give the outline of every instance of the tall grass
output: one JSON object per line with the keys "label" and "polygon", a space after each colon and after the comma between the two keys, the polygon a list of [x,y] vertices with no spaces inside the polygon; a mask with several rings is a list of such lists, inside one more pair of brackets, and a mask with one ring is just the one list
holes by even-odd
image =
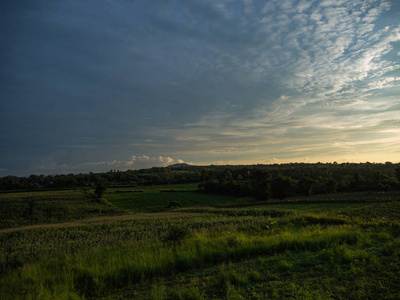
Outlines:
{"label": "tall grass", "polygon": [[[238,299],[252,297],[256,299],[275,298],[323,299],[332,298],[354,299],[369,298],[379,298],[383,295],[396,298],[397,275],[400,268],[400,226],[397,220],[384,220],[384,214],[391,207],[386,205],[381,208],[379,221],[366,218],[351,218],[366,213],[364,209],[355,211],[347,216],[330,214],[315,214],[272,208],[190,208],[167,213],[140,215],[131,220],[85,225],[68,228],[50,228],[0,233],[0,264],[4,267],[0,272],[0,299],[80,299],[106,296],[129,286],[133,287],[131,294],[137,298],[156,299]],[[198,273],[190,278],[189,273]],[[368,279],[372,274],[377,275],[372,279]]]}
{"label": "tall grass", "polygon": [[258,256],[270,256],[289,251],[318,251],[346,244],[355,244],[362,238],[363,233],[348,226],[340,228],[332,228],[323,233],[317,228],[305,229],[297,232],[289,231],[284,231],[277,235],[263,236],[253,236],[233,233],[237,242],[231,243],[232,233],[222,232],[217,236],[211,236],[206,230],[195,232],[193,236],[178,243],[167,244],[154,240],[141,243],[133,243],[127,244],[122,247],[105,249],[99,248],[72,254],[57,255],[52,257],[47,257],[39,261],[25,264],[19,269],[12,271],[5,277],[1,279],[1,286],[7,288],[1,291],[2,295],[12,295],[11,298],[26,294],[44,299],[58,298],[75,293],[75,297],[94,296],[107,290],[148,279],[163,277],[198,268],[251,258]]}

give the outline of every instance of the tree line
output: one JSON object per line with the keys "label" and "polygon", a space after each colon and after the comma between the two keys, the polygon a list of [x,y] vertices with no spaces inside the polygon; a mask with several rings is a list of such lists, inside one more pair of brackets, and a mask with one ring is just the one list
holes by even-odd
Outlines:
{"label": "tree line", "polygon": [[95,187],[101,184],[109,186],[136,186],[182,184],[187,183],[199,183],[199,190],[206,193],[211,193],[242,196],[251,196],[258,200],[265,200],[271,198],[276,198],[280,199],[292,196],[344,192],[369,191],[383,191],[400,189],[400,165],[388,162],[383,164],[371,163],[318,163],[314,164],[300,163],[260,165],[193,166],[189,165],[174,167],[155,167],[148,169],[120,171],[116,170],[101,173],[46,175],[32,175],[28,177],[22,177],[8,176],[0,178],[0,190],[58,189],[62,188]]}
{"label": "tree line", "polygon": [[78,174],[40,175],[31,175],[28,177],[7,176],[0,178],[0,190],[17,190],[40,189],[58,189],[67,188],[90,187],[95,187],[100,182],[106,182],[108,186],[140,186],[170,184],[197,183],[200,181],[201,171],[191,168],[185,168],[177,169],[166,167],[156,167],[148,169],[122,171],[116,170],[112,170],[100,173]]}
{"label": "tree line", "polygon": [[240,196],[250,196],[261,201],[271,198],[280,199],[293,196],[308,196],[314,194],[321,194],[341,192],[380,191],[384,191],[400,189],[400,165],[388,162],[384,164],[374,164],[370,163],[354,164],[347,163],[343,164],[324,164],[320,163],[316,164],[298,164],[270,165],[263,168],[260,167],[218,170],[212,169],[204,169],[202,173],[203,183],[199,185],[199,189],[206,193],[220,194]]}

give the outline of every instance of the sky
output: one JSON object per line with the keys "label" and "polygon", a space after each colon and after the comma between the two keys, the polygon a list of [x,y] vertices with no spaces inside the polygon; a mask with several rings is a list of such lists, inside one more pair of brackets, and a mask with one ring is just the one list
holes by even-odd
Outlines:
{"label": "sky", "polygon": [[34,0],[1,0],[0,6],[0,176],[13,175],[82,173],[147,168],[185,162],[194,165],[224,164],[263,164],[297,162],[400,162],[400,0],[186,0]]}

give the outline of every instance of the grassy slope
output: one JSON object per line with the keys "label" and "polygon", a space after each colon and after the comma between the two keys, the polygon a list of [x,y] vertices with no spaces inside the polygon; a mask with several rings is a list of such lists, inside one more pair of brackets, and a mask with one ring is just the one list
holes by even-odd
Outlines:
{"label": "grassy slope", "polygon": [[[363,204],[348,203],[268,206],[233,208],[203,208],[197,205],[155,214],[136,214],[130,220],[110,219],[106,222],[72,227],[46,228],[0,234],[0,262],[3,266],[3,275],[0,279],[0,292],[4,299],[40,298],[44,299],[117,298],[152,299],[374,299],[399,299],[400,247],[400,208],[398,202],[389,203]],[[166,192],[150,188],[134,194],[163,195],[193,193],[183,187],[180,192],[165,188]],[[157,205],[165,208],[166,200],[156,197],[152,200],[158,205],[150,204],[149,212]],[[218,204],[218,198],[210,198],[209,203]],[[132,204],[131,209],[144,209]],[[385,199],[383,194],[378,202]]]}

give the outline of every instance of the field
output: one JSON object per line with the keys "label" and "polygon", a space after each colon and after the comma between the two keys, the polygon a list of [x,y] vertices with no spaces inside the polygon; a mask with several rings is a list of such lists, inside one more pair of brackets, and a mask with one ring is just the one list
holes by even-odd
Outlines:
{"label": "field", "polygon": [[122,210],[101,199],[100,200],[88,191],[70,190],[65,191],[40,191],[28,192],[0,193],[0,229],[28,225],[67,222],[65,221],[77,220],[89,217],[122,214]]}
{"label": "field", "polygon": [[[88,191],[62,191],[1,194],[0,262],[2,266],[0,288],[1,299],[259,299],[400,299],[400,192],[380,193],[338,194],[319,197],[287,199],[282,204],[272,201],[273,205],[256,202],[252,199],[203,194],[197,193],[193,185],[135,188],[109,188],[100,201]],[[180,204],[171,207],[171,201]],[[34,217],[28,217],[31,211]]]}
{"label": "field", "polygon": [[249,198],[239,198],[231,196],[219,195],[205,195],[196,191],[198,190],[197,185],[174,185],[172,186],[164,186],[132,188],[118,188],[108,189],[108,190],[104,197],[118,207],[134,212],[156,212],[165,211],[170,202],[175,202],[179,204],[179,207],[192,207],[231,204],[242,204],[250,202]]}

